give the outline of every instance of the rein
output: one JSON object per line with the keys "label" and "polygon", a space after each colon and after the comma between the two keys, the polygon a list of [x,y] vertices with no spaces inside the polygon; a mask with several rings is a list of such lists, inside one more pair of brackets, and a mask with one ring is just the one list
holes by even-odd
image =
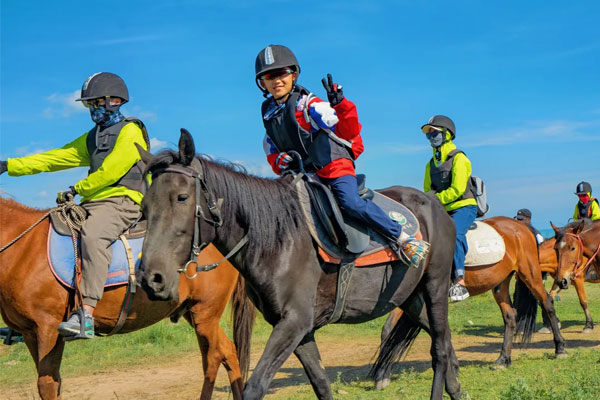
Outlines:
{"label": "rein", "polygon": [[[212,270],[218,267],[222,262],[227,260],[240,250],[248,241],[247,233],[226,256],[216,263],[204,265],[198,265],[197,259],[200,252],[210,243],[204,242],[200,243],[200,236],[199,229],[200,219],[217,228],[223,225],[221,207],[223,199],[215,200],[213,195],[208,189],[204,176],[202,165],[198,159],[194,158],[189,166],[172,166],[154,171],[153,176],[166,172],[177,173],[194,179],[196,200],[193,242],[189,261],[181,268],[177,269],[177,272],[181,273],[189,280],[193,279],[197,276],[199,272],[204,272]],[[207,218],[200,202],[201,194],[205,200],[211,218]],[[196,271],[190,276],[187,271],[190,264],[196,264]]]}
{"label": "rein", "polygon": [[571,236],[576,238],[578,242],[578,248],[580,252],[576,263],[573,269],[573,275],[571,279],[574,280],[586,270],[596,257],[600,250],[600,242],[598,245],[594,253],[588,260],[583,267],[580,267],[584,253],[584,248],[583,242],[579,234],[565,233],[565,235]]}

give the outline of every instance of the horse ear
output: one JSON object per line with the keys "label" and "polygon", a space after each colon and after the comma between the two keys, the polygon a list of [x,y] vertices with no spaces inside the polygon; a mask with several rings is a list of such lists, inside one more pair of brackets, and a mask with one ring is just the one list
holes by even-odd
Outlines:
{"label": "horse ear", "polygon": [[583,229],[585,220],[581,219],[583,220],[578,221],[578,222],[574,228],[574,232],[575,234],[579,234],[582,230]]}
{"label": "horse ear", "polygon": [[555,233],[555,236],[559,233],[560,229],[556,226],[550,221],[550,224]]}
{"label": "horse ear", "polygon": [[135,147],[136,146],[142,160],[146,165],[148,165],[154,157],[151,153],[148,152],[137,143],[135,143]]}
{"label": "horse ear", "polygon": [[186,129],[182,128],[180,129],[181,135],[179,141],[179,154],[181,163],[185,165],[190,165],[195,156],[195,147],[193,139],[191,135]]}

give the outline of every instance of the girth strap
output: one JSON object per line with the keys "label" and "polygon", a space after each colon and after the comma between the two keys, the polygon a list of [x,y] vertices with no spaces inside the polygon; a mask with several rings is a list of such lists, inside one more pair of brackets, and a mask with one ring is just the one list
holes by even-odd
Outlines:
{"label": "girth strap", "polygon": [[342,262],[339,269],[338,276],[336,294],[334,309],[332,314],[329,319],[328,323],[335,323],[340,319],[344,309],[345,304],[345,300],[347,292],[351,279],[354,268],[354,260],[348,262]]}
{"label": "girth strap", "polygon": [[97,334],[100,336],[110,336],[119,333],[126,321],[128,315],[130,311],[134,296],[136,292],[137,282],[135,275],[135,261],[132,253],[132,249],[124,233],[119,236],[124,246],[128,263],[129,275],[128,283],[126,292],[118,318],[114,328],[106,335]]}

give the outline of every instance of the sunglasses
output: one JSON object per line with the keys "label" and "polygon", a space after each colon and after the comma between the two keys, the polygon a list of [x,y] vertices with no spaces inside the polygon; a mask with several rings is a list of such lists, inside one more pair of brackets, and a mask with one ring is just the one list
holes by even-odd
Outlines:
{"label": "sunglasses", "polygon": [[260,80],[272,80],[277,78],[284,77],[294,72],[295,71],[289,68],[282,68],[284,69],[280,69],[268,72],[260,76]]}
{"label": "sunglasses", "polygon": [[431,128],[430,132],[426,133],[426,138],[430,140],[435,137],[439,135],[443,134],[443,131],[440,131],[432,129]]}
{"label": "sunglasses", "polygon": [[[106,100],[104,99],[92,99],[90,100],[82,100],[82,104],[85,108],[89,108],[92,107],[95,109],[99,108],[100,105],[104,105],[106,104]],[[100,104],[100,100],[104,101],[102,102],[104,103]]]}

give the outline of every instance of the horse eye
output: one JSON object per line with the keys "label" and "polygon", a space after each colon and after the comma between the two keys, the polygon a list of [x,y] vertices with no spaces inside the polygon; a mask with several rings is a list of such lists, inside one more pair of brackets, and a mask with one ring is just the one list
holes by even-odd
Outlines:
{"label": "horse eye", "polygon": [[571,251],[575,251],[575,247],[571,247],[570,251],[571,249]]}
{"label": "horse eye", "polygon": [[189,195],[185,194],[179,194],[177,200],[178,202],[182,202],[182,203],[186,201],[189,197]]}

